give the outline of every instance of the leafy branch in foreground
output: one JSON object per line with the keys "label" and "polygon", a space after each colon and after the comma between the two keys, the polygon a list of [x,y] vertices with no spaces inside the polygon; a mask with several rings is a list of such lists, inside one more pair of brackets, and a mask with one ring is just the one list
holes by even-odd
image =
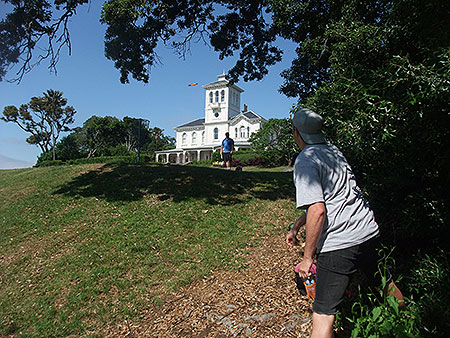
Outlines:
{"label": "leafy branch in foreground", "polygon": [[[56,72],[56,65],[59,59],[61,49],[67,45],[70,55],[71,47],[70,35],[68,26],[69,20],[75,13],[78,6],[89,2],[89,0],[54,1],[53,5],[48,1],[17,1],[3,0],[3,2],[10,3],[14,6],[12,11],[0,23],[0,82],[4,79],[8,69],[11,65],[20,64],[20,67],[16,74],[18,76],[9,82],[20,82],[25,74],[29,72],[44,60],[49,58],[49,69]],[[35,55],[36,50],[40,51],[39,55]],[[47,40],[46,45],[42,40]]]}

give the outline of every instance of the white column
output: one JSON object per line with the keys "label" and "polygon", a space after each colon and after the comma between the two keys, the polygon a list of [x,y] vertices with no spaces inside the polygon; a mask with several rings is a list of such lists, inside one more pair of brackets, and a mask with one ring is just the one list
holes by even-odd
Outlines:
{"label": "white column", "polygon": [[201,150],[198,150],[197,153],[197,160],[200,161],[201,160],[200,156],[201,152]]}

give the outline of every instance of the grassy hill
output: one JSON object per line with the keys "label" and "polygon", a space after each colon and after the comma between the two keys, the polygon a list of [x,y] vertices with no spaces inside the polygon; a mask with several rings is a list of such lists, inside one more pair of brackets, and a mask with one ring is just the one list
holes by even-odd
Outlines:
{"label": "grassy hill", "polygon": [[257,237],[277,231],[284,231],[296,216],[293,199],[292,173],[276,172],[231,172],[212,168],[140,165],[91,165],[85,165],[0,171],[0,335],[45,336],[89,335],[91,330],[124,318],[139,319],[140,313],[151,304],[163,303],[164,294],[204,276],[216,268],[239,269],[246,264],[236,257],[240,251],[257,242]]}

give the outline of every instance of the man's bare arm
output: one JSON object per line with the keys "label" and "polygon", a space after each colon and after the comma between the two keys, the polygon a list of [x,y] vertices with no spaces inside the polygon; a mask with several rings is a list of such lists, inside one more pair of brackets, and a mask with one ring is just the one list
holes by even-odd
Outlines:
{"label": "man's bare arm", "polygon": [[299,242],[297,238],[297,235],[299,231],[300,227],[302,227],[306,222],[306,215],[304,212],[297,220],[289,231],[286,237],[286,243],[290,246],[299,245]]}
{"label": "man's bare arm", "polygon": [[319,202],[313,204],[309,206],[307,215],[306,220],[306,239],[304,253],[304,257],[299,270],[300,277],[305,278],[310,275],[310,269],[313,262],[313,258],[317,247],[317,243],[319,238],[322,231],[325,218],[326,211],[325,206],[323,202]]}

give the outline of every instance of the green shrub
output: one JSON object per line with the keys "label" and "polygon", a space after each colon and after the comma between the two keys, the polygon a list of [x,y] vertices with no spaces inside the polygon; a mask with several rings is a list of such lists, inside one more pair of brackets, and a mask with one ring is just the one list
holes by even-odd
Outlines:
{"label": "green shrub", "polygon": [[238,151],[233,153],[233,160],[238,161],[242,164],[248,166],[279,166],[284,164],[283,156],[281,152],[276,150],[257,151],[247,150],[245,151]]}
{"label": "green shrub", "polygon": [[[66,163],[71,164],[80,164],[103,163],[137,163],[137,155],[131,156],[107,156],[88,158],[83,158],[79,159],[71,160]],[[148,163],[152,162],[152,158],[148,155],[144,154],[140,154],[140,163]]]}
{"label": "green shrub", "polygon": [[382,281],[381,288],[374,293],[370,293],[365,297],[359,289],[359,300],[354,303],[351,310],[352,314],[352,318],[346,318],[354,325],[351,334],[351,338],[377,338],[404,337],[417,338],[421,337],[417,323],[417,306],[409,302],[406,310],[399,310],[399,301],[393,296],[385,295],[383,291],[388,285],[386,265],[387,266],[394,262],[391,257],[392,251],[386,257],[385,261],[381,264],[377,273],[381,273]]}
{"label": "green shrub", "polygon": [[364,338],[371,338],[382,337],[386,338],[395,337],[421,337],[417,328],[416,321],[415,307],[411,307],[406,310],[400,311],[398,305],[398,301],[392,296],[386,296],[370,294],[368,297],[369,303],[361,298],[359,302],[355,303],[352,309],[353,317],[347,319],[355,325],[350,336],[353,338],[359,337]]}
{"label": "green shrub", "polygon": [[213,153],[212,158],[212,162],[221,162],[222,160],[220,154],[220,150],[217,150]]}
{"label": "green shrub", "polygon": [[44,167],[55,166],[59,166],[64,164],[62,160],[43,160],[45,161],[38,162],[36,165],[36,167]]}
{"label": "green shrub", "polygon": [[112,146],[108,148],[108,153],[112,156],[132,156],[136,153],[135,152],[129,151],[125,145],[115,145],[117,146]]}
{"label": "green shrub", "polygon": [[450,314],[448,310],[448,299],[450,292],[450,260],[448,255],[444,250],[440,250],[432,255],[423,255],[419,254],[414,268],[406,279],[408,286],[408,290],[418,307],[418,316],[419,326],[423,336],[430,337],[450,337]]}
{"label": "green shrub", "polygon": [[36,166],[43,166],[40,164],[52,161],[53,155],[52,156],[52,151],[46,151],[48,152],[44,152],[39,155],[37,161]]}

